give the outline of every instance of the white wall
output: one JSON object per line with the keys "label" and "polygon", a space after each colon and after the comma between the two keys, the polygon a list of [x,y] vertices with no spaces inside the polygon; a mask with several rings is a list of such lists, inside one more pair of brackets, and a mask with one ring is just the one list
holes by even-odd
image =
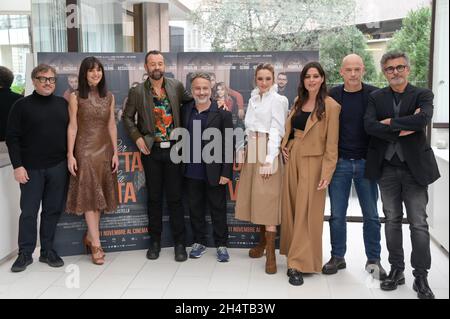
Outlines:
{"label": "white wall", "polygon": [[427,6],[431,7],[431,0],[356,0],[355,16],[356,24],[398,19],[406,17],[409,11],[418,9]]}
{"label": "white wall", "polygon": [[18,183],[14,179],[12,165],[1,167],[8,155],[5,153],[0,153],[0,261],[13,253],[17,250],[18,226],[20,211],[19,203],[20,197],[20,191]]}
{"label": "white wall", "polygon": [[434,149],[441,176],[441,178],[431,185],[429,191],[429,206],[428,210],[430,231],[431,236],[443,247],[449,252],[449,198],[448,194],[449,188],[449,155],[448,150],[440,150]]}
{"label": "white wall", "polygon": [[434,52],[433,87],[433,91],[435,95],[435,109],[433,121],[436,123],[449,123],[449,36],[449,4],[448,0],[437,0],[436,5],[435,39]]}

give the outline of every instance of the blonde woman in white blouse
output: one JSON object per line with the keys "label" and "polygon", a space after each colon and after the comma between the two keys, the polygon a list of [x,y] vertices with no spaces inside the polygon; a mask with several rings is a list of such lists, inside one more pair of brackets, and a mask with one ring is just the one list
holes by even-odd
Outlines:
{"label": "blonde woman in white blouse", "polygon": [[245,120],[247,143],[244,162],[241,172],[237,197],[235,217],[240,220],[247,221],[260,225],[260,236],[258,245],[249,251],[249,256],[253,258],[261,258],[266,250],[266,259],[265,272],[272,275],[277,271],[275,255],[275,247],[276,227],[281,221],[281,214],[280,210],[282,179],[282,163],[280,153],[280,144],[285,131],[285,122],[288,111],[288,102],[287,98],[278,94],[274,85],[274,67],[270,64],[261,64],[256,68],[255,77],[256,87],[249,101]]}

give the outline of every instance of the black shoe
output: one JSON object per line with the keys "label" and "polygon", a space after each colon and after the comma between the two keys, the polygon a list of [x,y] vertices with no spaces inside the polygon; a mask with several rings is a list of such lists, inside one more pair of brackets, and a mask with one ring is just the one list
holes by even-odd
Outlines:
{"label": "black shoe", "polygon": [[302,273],[299,271],[295,269],[288,269],[287,274],[289,277],[289,282],[291,285],[298,286],[302,285],[304,283]]}
{"label": "black shoe", "polygon": [[41,254],[39,258],[39,261],[43,263],[47,263],[49,266],[54,267],[60,267],[64,266],[64,261],[57,255],[55,251],[51,250],[46,252],[41,252]]}
{"label": "black shoe", "polygon": [[435,297],[431,289],[428,284],[427,277],[425,276],[419,276],[415,278],[413,285],[413,290],[416,292],[419,299],[435,299]]}
{"label": "black shoe", "polygon": [[14,272],[20,272],[24,271],[27,267],[28,266],[33,263],[33,259],[32,259],[31,255],[30,255],[23,253],[19,253],[19,254],[16,260],[13,264],[11,268],[11,271]]}
{"label": "black shoe", "polygon": [[342,257],[338,257],[332,256],[330,260],[323,266],[322,271],[323,274],[327,274],[328,275],[337,273],[339,269],[345,269],[346,267],[346,263],[344,258]]}
{"label": "black shoe", "polygon": [[186,250],[185,245],[183,244],[176,244],[174,248],[175,257],[175,261],[180,262],[186,261],[188,256]]}
{"label": "black shoe", "polygon": [[397,286],[405,284],[405,279],[403,271],[398,269],[391,269],[391,270],[387,278],[380,284],[380,288],[383,290],[387,291],[391,291],[397,289]]}
{"label": "black shoe", "polygon": [[150,243],[150,247],[149,248],[146,255],[147,259],[154,260],[158,259],[160,251],[161,251],[160,242],[155,241]]}
{"label": "black shoe", "polygon": [[366,271],[370,273],[375,279],[383,281],[387,278],[387,274],[385,270],[382,266],[380,262],[380,260],[367,260],[365,267]]}

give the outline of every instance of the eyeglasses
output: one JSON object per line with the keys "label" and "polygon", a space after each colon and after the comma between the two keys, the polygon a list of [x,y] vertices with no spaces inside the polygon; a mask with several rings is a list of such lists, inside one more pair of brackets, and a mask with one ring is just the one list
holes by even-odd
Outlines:
{"label": "eyeglasses", "polygon": [[397,72],[402,73],[405,69],[405,68],[409,67],[406,65],[398,65],[394,67],[392,66],[385,68],[384,69],[385,72],[389,74],[395,73],[394,72],[394,70],[397,70]]}
{"label": "eyeglasses", "polygon": [[57,83],[56,82],[56,77],[49,77],[39,76],[34,78],[36,79],[41,83],[46,83],[47,81],[51,84]]}
{"label": "eyeglasses", "polygon": [[272,81],[272,77],[268,77],[264,78],[263,77],[259,77],[258,76],[257,81],[261,81],[265,80],[268,81]]}

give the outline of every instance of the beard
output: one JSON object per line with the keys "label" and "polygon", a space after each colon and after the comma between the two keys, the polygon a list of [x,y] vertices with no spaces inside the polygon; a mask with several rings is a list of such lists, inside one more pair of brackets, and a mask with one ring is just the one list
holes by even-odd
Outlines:
{"label": "beard", "polygon": [[149,75],[150,78],[157,81],[158,80],[159,80],[164,76],[164,72],[162,71],[157,70],[150,72]]}
{"label": "beard", "polygon": [[400,77],[396,77],[398,78],[393,78],[388,82],[392,85],[401,85],[405,83],[405,79]]}
{"label": "beard", "polygon": [[195,103],[198,104],[205,104],[209,102],[210,98],[210,97],[199,98],[195,97],[194,96]]}

